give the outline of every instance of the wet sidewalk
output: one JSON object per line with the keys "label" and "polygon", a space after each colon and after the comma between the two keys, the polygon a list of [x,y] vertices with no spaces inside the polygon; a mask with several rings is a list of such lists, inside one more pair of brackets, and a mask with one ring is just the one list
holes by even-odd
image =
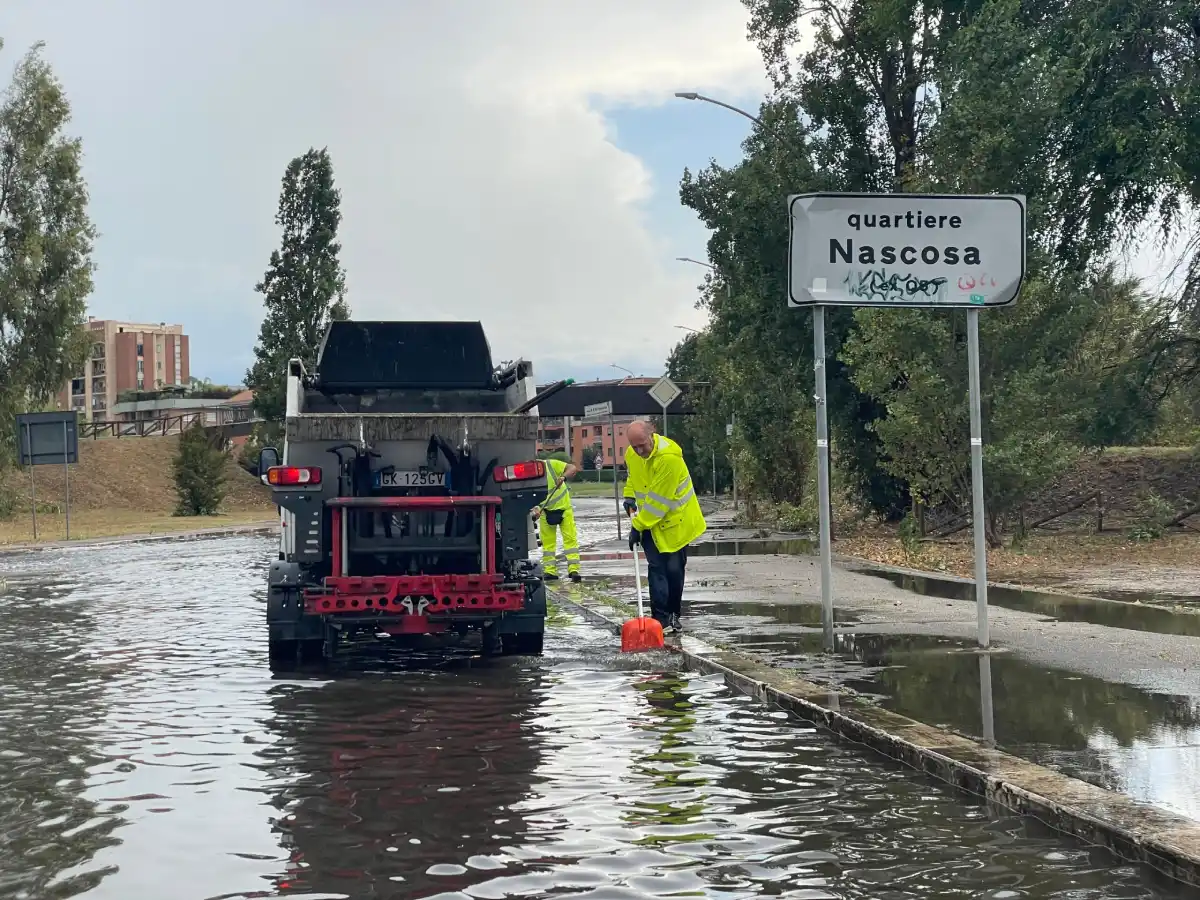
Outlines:
{"label": "wet sidewalk", "polygon": [[[799,677],[865,697],[884,709],[988,743],[1019,757],[1200,821],[1200,615],[1184,610],[1020,590],[990,589],[991,652],[977,652],[973,586],[962,581],[840,566],[834,572],[836,647],[833,655],[822,651],[819,568],[805,541],[730,544],[716,542],[698,546],[689,561],[685,621],[690,634],[794,673]],[[591,549],[586,591],[633,601],[632,567],[621,547],[610,541]]]}

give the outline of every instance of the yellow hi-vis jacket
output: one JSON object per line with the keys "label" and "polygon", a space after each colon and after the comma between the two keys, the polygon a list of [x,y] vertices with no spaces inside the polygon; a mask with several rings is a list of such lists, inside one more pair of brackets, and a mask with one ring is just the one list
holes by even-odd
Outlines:
{"label": "yellow hi-vis jacket", "polygon": [[707,527],[680,446],[666,437],[655,433],[653,451],[644,459],[630,446],[624,454],[628,475],[623,496],[636,500],[637,510],[630,526],[642,532],[649,531],[657,549],[665,553],[677,552],[705,533]]}
{"label": "yellow hi-vis jacket", "polygon": [[547,479],[547,498],[540,506],[542,510],[550,510],[565,509],[571,506],[571,500],[568,487],[565,481],[555,491],[554,486],[557,479],[561,478],[567,467],[567,463],[554,459],[545,459],[544,463]]}

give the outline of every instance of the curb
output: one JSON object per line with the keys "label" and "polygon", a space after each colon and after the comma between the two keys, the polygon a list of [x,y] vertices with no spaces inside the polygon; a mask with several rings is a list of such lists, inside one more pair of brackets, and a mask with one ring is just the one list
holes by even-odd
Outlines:
{"label": "curb", "polygon": [[[668,649],[681,655],[686,667],[706,674],[720,674],[729,686],[766,703],[776,705],[834,734],[1011,811],[1038,819],[1048,826],[1091,845],[1103,847],[1124,860],[1144,864],[1177,881],[1200,887],[1200,823],[1071,777],[992,748],[983,743],[895,714],[834,690],[789,675],[746,656],[718,648],[686,635],[679,647],[668,644]],[[574,598],[557,591],[550,591],[560,607],[579,614],[590,623],[620,634],[620,624],[583,598]]]}

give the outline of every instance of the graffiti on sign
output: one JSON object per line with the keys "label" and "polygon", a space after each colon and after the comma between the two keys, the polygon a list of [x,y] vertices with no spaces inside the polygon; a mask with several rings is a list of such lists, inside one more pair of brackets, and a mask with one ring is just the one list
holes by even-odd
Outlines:
{"label": "graffiti on sign", "polygon": [[942,292],[947,280],[943,277],[927,279],[908,274],[894,273],[889,275],[885,268],[863,271],[850,271],[843,281],[848,293],[852,296],[875,303],[901,303],[922,300],[936,299]]}
{"label": "graffiti on sign", "polygon": [[968,292],[977,287],[982,288],[988,286],[996,287],[997,283],[994,278],[985,273],[961,275],[957,281],[958,286],[961,291]]}

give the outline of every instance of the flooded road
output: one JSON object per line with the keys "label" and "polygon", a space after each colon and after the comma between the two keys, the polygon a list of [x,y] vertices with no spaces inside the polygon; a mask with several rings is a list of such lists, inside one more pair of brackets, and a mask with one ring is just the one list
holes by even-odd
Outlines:
{"label": "flooded road", "polygon": [[398,658],[375,644],[354,651],[332,672],[284,680],[267,671],[263,611],[265,572],[275,541],[250,536],[49,551],[0,559],[0,898],[105,898],[137,900],[275,897],[310,898],[776,896],[807,898],[1029,897],[1132,898],[1188,896],[1155,876],[849,747],[727,689],[720,680],[677,671],[671,655],[620,656],[613,636],[566,619],[548,634],[545,657],[481,660],[467,654]]}

